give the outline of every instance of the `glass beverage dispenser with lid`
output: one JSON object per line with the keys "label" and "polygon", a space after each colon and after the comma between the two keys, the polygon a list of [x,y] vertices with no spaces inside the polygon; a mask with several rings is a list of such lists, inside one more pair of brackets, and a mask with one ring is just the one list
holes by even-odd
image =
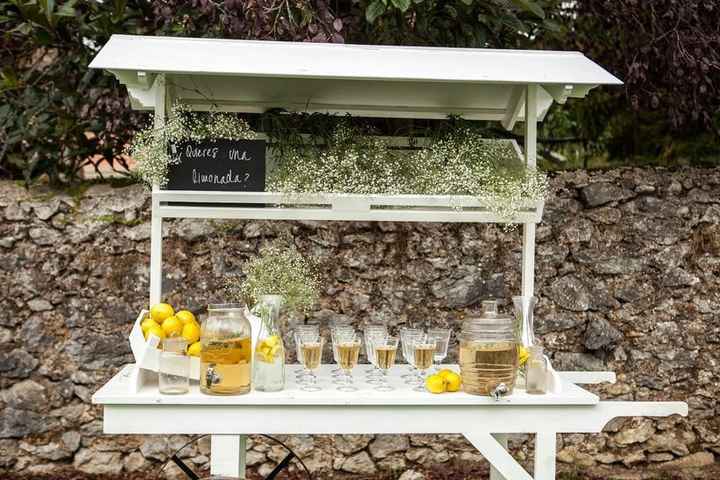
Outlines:
{"label": "glass beverage dispenser with lid", "polygon": [[251,362],[252,356],[251,333],[251,325],[244,313],[244,304],[210,304],[208,308],[208,316],[203,323],[201,338],[202,351],[200,357],[201,364],[200,375],[200,389],[203,393],[213,395],[232,395],[248,393],[251,388]]}
{"label": "glass beverage dispenser with lid", "polygon": [[511,394],[514,387],[518,363],[518,355],[515,322],[513,317],[500,314],[497,310],[497,304],[495,300],[482,302],[482,313],[477,317],[470,317],[463,324],[460,339],[459,363],[463,382],[463,390],[470,394],[492,396]]}

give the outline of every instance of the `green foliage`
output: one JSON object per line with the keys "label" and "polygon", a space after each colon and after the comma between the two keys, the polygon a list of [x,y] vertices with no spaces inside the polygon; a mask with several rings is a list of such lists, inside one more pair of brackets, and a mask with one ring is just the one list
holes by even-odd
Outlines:
{"label": "green foliage", "polygon": [[552,36],[560,31],[559,15],[561,2],[553,0],[449,0],[361,0],[360,4],[364,10],[367,23],[362,30],[362,37],[371,43],[441,45],[450,46],[510,48],[528,46],[543,36]]}

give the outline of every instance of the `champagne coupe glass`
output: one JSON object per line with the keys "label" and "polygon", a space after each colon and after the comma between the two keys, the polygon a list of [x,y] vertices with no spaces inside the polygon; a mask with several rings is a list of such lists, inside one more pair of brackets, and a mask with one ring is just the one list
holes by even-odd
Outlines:
{"label": "champagne coupe glass", "polygon": [[408,366],[408,372],[400,377],[406,382],[404,383],[411,383],[417,380],[417,378],[413,364],[412,357],[412,351],[409,345],[413,337],[421,336],[423,333],[422,329],[404,327],[400,329],[400,346],[402,355]]}
{"label": "champagne coupe glass", "polygon": [[350,333],[346,332],[337,332],[333,338],[333,346],[334,350],[337,354],[336,361],[339,367],[344,372],[343,383],[336,388],[340,391],[353,392],[359,389],[353,384],[352,375],[352,369],[357,365],[361,346],[360,336],[354,331]]}
{"label": "champagne coupe glass", "polygon": [[365,328],[364,333],[364,337],[367,357],[372,367],[367,373],[367,382],[371,384],[379,383],[382,372],[375,366],[374,353],[372,346],[372,339],[376,337],[387,337],[387,327],[380,325],[370,325]]}
{"label": "champagne coupe glass", "polygon": [[[330,331],[331,333],[331,337],[333,356],[334,361],[339,365],[337,343],[335,340],[337,336],[345,336],[355,334],[355,330],[352,326],[344,325],[338,325],[332,327]],[[345,372],[339,366],[330,371],[334,382],[335,383],[346,383]]]}
{"label": "champagne coupe glass", "polygon": [[375,390],[382,391],[391,391],[395,389],[389,384],[387,379],[388,371],[394,366],[399,342],[399,337],[387,336],[385,337],[374,337],[373,342],[374,356],[376,367],[380,369],[383,375],[380,380],[380,382],[375,388]]}
{"label": "champagne coupe glass", "polygon": [[417,391],[425,391],[425,372],[432,366],[434,353],[436,348],[435,343],[429,340],[426,334],[411,340],[411,344],[413,363],[418,372],[418,383],[414,390]]}
{"label": "champagne coupe glass", "polygon": [[[298,362],[303,366],[302,353],[300,346],[300,341],[299,339],[301,335],[315,335],[319,336],[319,327],[316,325],[301,325],[296,327],[294,334],[294,338],[296,346],[296,354]],[[308,380],[311,376],[309,371],[305,368],[296,370],[296,383],[301,384]]]}
{"label": "champagne coupe glass", "polygon": [[433,357],[436,371],[439,371],[441,362],[446,358],[451,333],[451,329],[434,328],[436,329],[428,329],[427,334],[429,343],[435,343],[436,347]]}
{"label": "champagne coupe glass", "polygon": [[318,391],[322,389],[318,384],[317,377],[314,372],[320,367],[322,358],[322,352],[324,344],[324,340],[321,336],[313,334],[301,334],[299,337],[299,344],[302,355],[302,362],[305,368],[310,374],[308,381],[301,386],[301,390],[308,391]]}

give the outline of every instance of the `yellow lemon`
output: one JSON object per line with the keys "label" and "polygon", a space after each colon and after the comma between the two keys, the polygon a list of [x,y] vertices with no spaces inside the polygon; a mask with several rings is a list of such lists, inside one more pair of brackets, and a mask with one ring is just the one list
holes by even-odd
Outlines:
{"label": "yellow lemon", "polygon": [[187,351],[187,355],[195,357],[199,357],[201,352],[201,343],[199,342],[195,342],[188,346]]}
{"label": "yellow lemon", "polygon": [[460,375],[454,372],[450,371],[444,376],[446,391],[451,392],[456,392],[460,390],[462,382]]}
{"label": "yellow lemon", "polygon": [[161,324],[166,318],[173,316],[175,312],[172,306],[168,304],[164,303],[159,303],[151,306],[150,310],[150,314],[153,320]]}
{"label": "yellow lemon", "polygon": [[198,341],[200,337],[200,327],[194,322],[185,324],[182,328],[182,335],[185,340],[189,343],[194,343]]}
{"label": "yellow lemon", "polygon": [[430,375],[426,380],[425,384],[428,391],[435,394],[442,393],[445,391],[445,382],[442,376],[436,374],[434,375]]}
{"label": "yellow lemon", "polygon": [[155,325],[150,327],[149,327],[145,334],[145,339],[149,338],[150,335],[154,335],[156,336],[161,340],[163,340],[166,336],[165,332],[159,325]]}
{"label": "yellow lemon", "polygon": [[196,317],[195,317],[193,313],[187,310],[181,310],[177,312],[176,311],[175,316],[185,325],[189,323],[197,323]]}
{"label": "yellow lemon", "polygon": [[522,346],[518,346],[518,362],[519,366],[521,366],[525,364],[529,357],[529,354],[528,349]]}
{"label": "yellow lemon", "polygon": [[445,380],[447,380],[448,375],[455,373],[455,372],[449,369],[442,369],[436,374],[440,376]]}
{"label": "yellow lemon", "polygon": [[174,316],[170,316],[162,322],[161,326],[167,336],[169,337],[181,335],[183,331],[183,324],[178,318]]}
{"label": "yellow lemon", "polygon": [[146,317],[141,323],[141,328],[144,335],[146,336],[147,332],[150,328],[155,326],[160,327],[160,325],[151,318],[150,317]]}

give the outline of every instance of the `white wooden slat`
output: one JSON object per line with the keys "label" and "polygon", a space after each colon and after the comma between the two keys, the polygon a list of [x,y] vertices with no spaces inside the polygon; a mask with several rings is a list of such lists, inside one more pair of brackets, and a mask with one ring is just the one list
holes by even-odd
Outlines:
{"label": "white wooden slat", "polygon": [[211,435],[211,445],[210,472],[213,477],[217,477],[229,479],[245,479],[246,443],[246,435]]}
{"label": "white wooden slat", "polygon": [[[505,450],[508,450],[508,445],[509,435],[502,433],[493,433],[492,436]],[[513,479],[508,479],[501,474],[495,467],[491,465],[490,472],[490,480],[511,480]]]}
{"label": "white wooden slat", "polygon": [[620,84],[618,79],[578,52],[503,50],[458,48],[379,46],[217,39],[147,36],[113,35],[89,66],[109,70],[180,73],[203,75],[213,74],[278,78],[320,78],[431,82],[520,83],[575,84],[583,85]]}
{"label": "white wooden slat", "polygon": [[551,430],[538,432],[535,437],[534,480],[555,480],[556,468],[556,460],[557,434]]}
{"label": "white wooden slat", "polygon": [[565,371],[563,372],[558,372],[564,381],[580,385],[607,383],[616,383],[616,375],[614,372],[606,371]]}
{"label": "white wooden slat", "polygon": [[[158,214],[159,200],[153,198],[152,201],[150,269],[150,290],[149,301],[150,305],[161,302],[162,292],[162,217]],[[155,101],[154,124],[155,128],[161,128],[165,123],[167,101],[165,75],[161,74],[156,77],[153,85],[153,89],[155,94]],[[158,185],[153,185],[153,193],[157,193],[159,189]]]}
{"label": "white wooden slat", "polygon": [[510,480],[534,480],[528,473],[510,454],[490,433],[482,432],[476,433],[464,433],[467,440],[491,463],[497,474],[493,480],[503,478]]}

